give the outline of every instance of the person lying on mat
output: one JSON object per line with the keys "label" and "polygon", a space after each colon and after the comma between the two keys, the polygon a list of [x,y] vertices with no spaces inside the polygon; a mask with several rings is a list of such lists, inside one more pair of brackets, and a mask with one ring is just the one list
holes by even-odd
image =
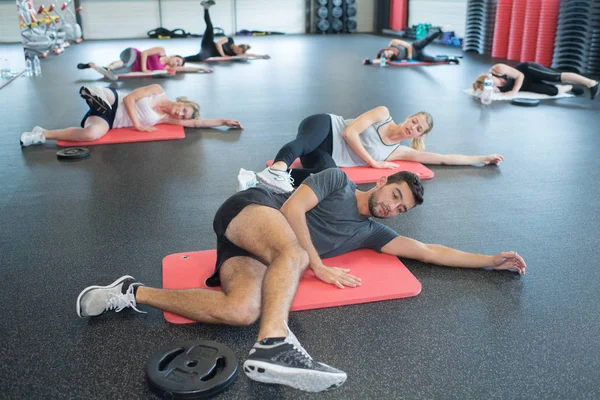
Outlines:
{"label": "person lying on mat", "polygon": [[[500,164],[504,159],[501,155],[495,154],[478,156],[446,155],[424,152],[424,139],[433,127],[433,118],[428,112],[419,112],[406,118],[403,122],[398,124],[393,121],[389,111],[385,106],[379,106],[361,115],[355,119],[345,119],[340,116],[329,114],[320,114],[309,116],[300,123],[296,139],[283,146],[276,155],[273,165],[256,174],[257,181],[275,191],[286,192],[293,190],[293,185],[300,185],[310,174],[334,167],[347,167],[368,165],[374,168],[398,168],[397,164],[390,162],[396,160],[414,161],[429,164],[463,165],[482,164]],[[297,157],[302,161],[303,169],[288,169]],[[251,179],[247,180],[241,175],[238,180],[241,184],[240,189],[244,189],[243,182],[251,185],[257,182]],[[403,139],[411,139],[410,147],[399,144]],[[242,171],[244,175],[250,171]]]}
{"label": "person lying on mat", "polygon": [[423,52],[424,48],[442,35],[442,31],[438,29],[430,31],[425,38],[410,43],[399,39],[392,39],[387,47],[379,51],[376,58],[372,60],[368,58],[363,60],[363,64],[367,65],[380,63],[380,59],[384,58],[389,61],[399,62],[412,60],[426,62],[442,62],[459,63],[459,58],[452,56],[430,56]]}
{"label": "person lying on mat", "polygon": [[209,8],[216,3],[213,1],[204,1],[200,4],[204,7],[204,20],[206,24],[206,28],[201,43],[200,52],[194,55],[184,57],[185,61],[196,62],[204,61],[209,58],[219,58],[225,60],[234,57],[262,58],[266,59],[271,58],[267,55],[250,54],[246,52],[251,48],[246,44],[235,44],[232,37],[226,37],[214,43],[214,29],[210,17]]}
{"label": "person lying on mat", "polygon": [[[512,67],[505,64],[495,64],[490,70],[494,84],[494,91],[503,93],[509,97],[515,96],[520,91],[524,91],[554,96],[573,90],[572,85],[566,85],[558,87],[552,83],[567,83],[583,85],[590,89],[590,96],[593,101],[599,90],[599,82],[571,72],[559,72],[536,63],[530,62],[525,62]],[[478,76],[472,85],[474,92],[483,91],[484,82],[489,73],[485,73]]]}
{"label": "person lying on mat", "polygon": [[223,203],[216,213],[213,224],[217,239],[217,258],[214,274],[205,281],[210,288],[220,286],[221,290],[192,289],[182,290],[167,290],[147,287],[127,274],[108,286],[89,286],[80,293],[75,304],[79,317],[94,317],[110,310],[120,311],[128,307],[140,312],[137,305],[145,304],[198,322],[239,326],[252,325],[260,317],[258,337],[244,364],[244,371],[250,378],[261,382],[282,384],[313,392],[331,389],[344,383],[346,376],[344,372],[317,362],[310,357],[287,326],[290,307],[303,272],[308,266],[320,280],[340,288],[361,286],[360,278],[349,274],[347,269],[324,265],[322,259],[365,248],[396,256],[416,259],[433,264],[469,268],[488,267],[499,270],[513,269],[524,275],[526,266],[522,258],[515,252],[504,252],[491,256],[463,252],[439,245],[425,244],[403,236],[373,218],[389,218],[408,211],[423,202],[424,187],[418,177],[410,172],[401,172],[379,179],[375,187],[365,192],[359,190],[339,169],[329,169],[309,177],[294,193],[276,194],[258,186],[236,193]]}
{"label": "person lying on mat", "polygon": [[37,126],[30,131],[22,134],[20,139],[22,147],[44,143],[47,139],[54,140],[81,141],[94,141],[100,139],[111,129],[133,127],[140,131],[156,131],[153,125],[162,124],[180,125],[191,128],[209,128],[221,126],[244,129],[238,121],[226,119],[208,120],[200,120],[200,107],[198,103],[183,97],[179,97],[174,101],[169,100],[161,86],[156,84],[136,89],[129,94],[100,86],[81,86],[80,91],[81,97],[85,99],[90,108],[81,121],[81,127],[73,127],[55,130],[47,130]]}
{"label": "person lying on mat", "polygon": [[133,48],[128,48],[122,51],[120,55],[120,59],[112,62],[107,67],[101,67],[92,62],[86,63],[81,63],[77,65],[77,69],[84,69],[91,68],[103,75],[107,78],[114,81],[118,80],[118,75],[125,75],[130,76],[141,75],[153,71],[161,71],[174,70],[177,72],[198,72],[209,73],[213,71],[209,68],[185,67],[185,59],[179,55],[167,56],[164,47],[155,47],[143,51]]}

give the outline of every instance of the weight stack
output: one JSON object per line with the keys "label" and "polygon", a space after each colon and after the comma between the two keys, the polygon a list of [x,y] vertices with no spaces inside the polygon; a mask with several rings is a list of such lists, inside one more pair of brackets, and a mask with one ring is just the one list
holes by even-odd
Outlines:
{"label": "weight stack", "polygon": [[592,6],[591,21],[592,31],[590,44],[588,52],[588,58],[585,73],[596,77],[600,76],[600,6],[599,1],[595,1]]}
{"label": "weight stack", "polygon": [[593,30],[592,15],[593,5],[591,0],[579,0],[575,1],[563,1],[560,6],[559,16],[554,49],[554,53],[552,67],[564,71],[569,71],[579,73],[585,73],[588,65],[589,52],[592,45]]}
{"label": "weight stack", "polygon": [[465,33],[463,47],[463,51],[474,51],[480,54],[486,54],[490,52],[493,44],[493,35],[496,18],[496,8],[497,0],[468,0],[467,7],[467,13]]}
{"label": "weight stack", "polygon": [[315,31],[322,34],[339,33],[350,33],[355,32],[357,27],[356,16],[357,12],[356,3],[357,0],[316,0],[315,9]]}

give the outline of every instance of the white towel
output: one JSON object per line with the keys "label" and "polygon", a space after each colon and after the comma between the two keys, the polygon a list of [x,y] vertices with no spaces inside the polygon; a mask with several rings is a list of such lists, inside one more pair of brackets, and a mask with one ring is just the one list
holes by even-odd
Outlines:
{"label": "white towel", "polygon": [[[574,95],[565,93],[552,96],[530,92],[520,92],[515,96],[507,97],[502,93],[498,93],[494,92],[492,95],[492,101],[507,101],[512,100],[516,98],[523,99],[537,99],[541,100],[552,99],[565,98],[574,97]],[[479,97],[479,94],[475,94],[472,88],[468,89],[462,90],[463,93],[476,97]]]}

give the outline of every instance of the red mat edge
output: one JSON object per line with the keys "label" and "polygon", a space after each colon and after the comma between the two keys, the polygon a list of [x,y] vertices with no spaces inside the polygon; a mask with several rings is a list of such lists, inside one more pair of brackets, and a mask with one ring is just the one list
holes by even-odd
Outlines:
{"label": "red mat edge", "polygon": [[[86,142],[58,140],[56,143],[56,146],[61,147],[77,147],[99,145],[126,144],[124,143],[137,143],[158,141],[175,140],[185,139],[185,130],[183,126],[178,125],[174,125],[159,124],[154,127],[160,127],[161,125],[165,125],[171,127],[177,127],[181,128],[181,129],[177,136],[165,138],[153,138],[146,140],[125,141],[117,142],[101,142],[102,138],[95,141],[84,141]],[[134,130],[134,128],[114,128],[117,129],[129,129]],[[149,133],[154,133],[152,132],[140,132],[140,134]]]}

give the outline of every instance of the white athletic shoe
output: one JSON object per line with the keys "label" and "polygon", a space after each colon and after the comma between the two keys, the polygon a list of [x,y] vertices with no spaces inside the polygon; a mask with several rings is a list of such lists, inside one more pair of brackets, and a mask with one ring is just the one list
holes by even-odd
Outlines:
{"label": "white athletic shoe", "polygon": [[250,379],[264,383],[287,385],[297,389],[312,392],[319,392],[334,389],[342,385],[347,379],[346,373],[325,364],[314,361],[301,345],[293,333],[288,329],[288,335],[281,343],[269,344],[272,339],[267,339],[256,343],[250,351],[248,359],[243,364],[245,373]]}
{"label": "white athletic shoe", "polygon": [[255,172],[246,170],[241,168],[237,177],[237,182],[236,193],[258,185],[258,181],[257,181]]}
{"label": "white athletic shoe", "polygon": [[43,128],[39,127],[40,126],[36,126],[29,132],[25,132],[21,134],[20,139],[20,143],[22,147],[26,147],[31,145],[42,144],[47,140],[43,134]]}
{"label": "white athletic shoe", "polygon": [[79,92],[81,97],[87,102],[89,106],[103,115],[108,114],[112,107],[106,94],[104,88],[96,86],[81,86]]}
{"label": "white athletic shoe", "polygon": [[141,283],[136,281],[133,277],[127,275],[118,279],[110,285],[104,286],[90,286],[84,289],[79,295],[77,299],[76,306],[77,313],[79,317],[90,317],[100,315],[107,311],[112,310],[119,312],[126,308],[133,308],[136,312],[145,313],[136,308],[136,302],[134,292],[135,286],[143,286]]}
{"label": "white athletic shoe", "polygon": [[290,174],[285,171],[281,171],[272,169],[268,167],[262,171],[256,174],[258,182],[270,189],[274,192],[279,193],[285,193],[290,192],[294,190],[293,183],[293,179]]}
{"label": "white athletic shoe", "polygon": [[101,74],[106,78],[112,81],[118,81],[118,76],[111,71],[103,67],[100,67],[95,65],[90,67],[100,74]]}

